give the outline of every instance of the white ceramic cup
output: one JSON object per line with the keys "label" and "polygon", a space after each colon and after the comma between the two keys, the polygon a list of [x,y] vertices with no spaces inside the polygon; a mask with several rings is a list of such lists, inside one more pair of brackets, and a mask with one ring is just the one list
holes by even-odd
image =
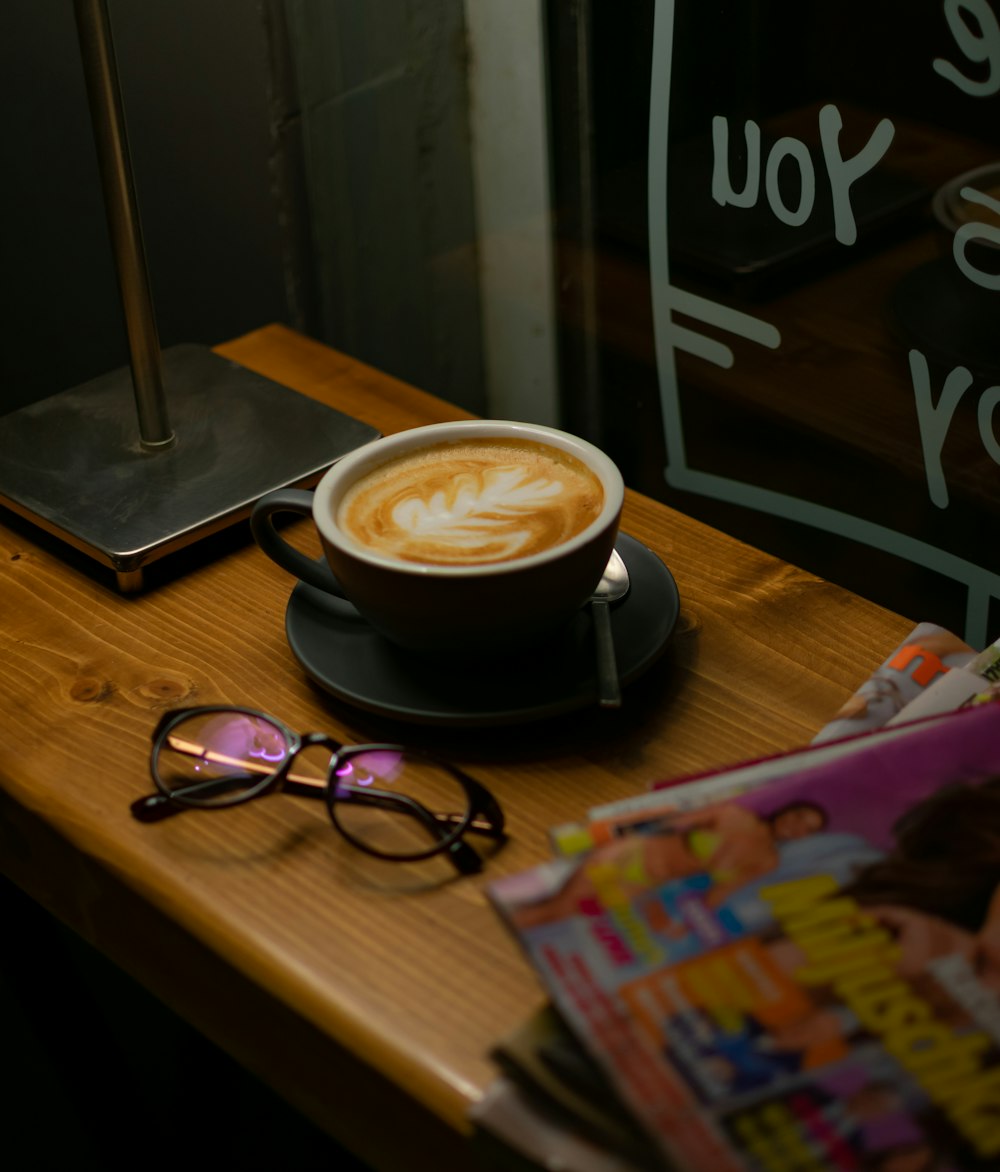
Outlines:
{"label": "white ceramic cup", "polygon": [[[375,440],[342,458],[327,471],[313,491],[283,489],[262,496],[251,513],[251,527],[257,544],[270,558],[300,580],[344,601],[345,614],[359,614],[386,638],[408,650],[439,655],[489,656],[522,651],[564,628],[587,601],[601,577],[617,536],[624,495],[623,477],[611,459],[597,447],[576,436],[537,424],[495,420],[469,420],[418,427]],[[347,490],[365,475],[402,455],[423,448],[480,438],[539,444],[576,457],[598,480],[604,497],[597,514],[580,532],[537,553],[504,561],[454,565],[429,564],[398,560],[361,543],[338,522],[338,509]],[[275,529],[273,517],[285,511],[311,516],[321,539],[326,565],[295,550]]]}

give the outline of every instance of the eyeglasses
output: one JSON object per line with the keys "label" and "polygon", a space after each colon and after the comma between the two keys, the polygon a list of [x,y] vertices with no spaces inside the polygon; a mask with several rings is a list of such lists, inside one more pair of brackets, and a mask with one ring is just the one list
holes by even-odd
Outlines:
{"label": "eyeglasses", "polygon": [[482,857],[464,840],[467,833],[481,834],[499,842],[505,838],[503,812],[488,790],[457,767],[396,743],[345,746],[322,733],[298,734],[272,716],[244,707],[206,706],[167,712],[154,728],[150,767],[158,792],[131,803],[132,815],[142,821],[155,821],[186,808],[217,809],[241,804],[278,790],[324,800],[335,827],[350,843],[371,855],[390,860],[413,861],[444,853],[462,875],[482,870]]}

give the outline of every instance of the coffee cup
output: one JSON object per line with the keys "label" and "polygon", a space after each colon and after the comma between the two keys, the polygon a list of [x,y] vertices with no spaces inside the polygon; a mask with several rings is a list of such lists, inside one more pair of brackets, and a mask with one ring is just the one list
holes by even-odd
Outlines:
{"label": "coffee cup", "polygon": [[[617,535],[624,494],[622,475],[607,454],[583,439],[546,426],[513,421],[467,420],[419,427],[377,439],[343,457],[326,472],[314,490],[284,489],[265,494],[252,509],[250,529],[263,552],[295,577],[326,594],[335,612],[362,618],[387,639],[410,651],[448,656],[495,656],[524,650],[567,627],[599,583]],[[312,517],[325,557],[315,561],[292,546],[275,528],[275,516],[288,512]]]}

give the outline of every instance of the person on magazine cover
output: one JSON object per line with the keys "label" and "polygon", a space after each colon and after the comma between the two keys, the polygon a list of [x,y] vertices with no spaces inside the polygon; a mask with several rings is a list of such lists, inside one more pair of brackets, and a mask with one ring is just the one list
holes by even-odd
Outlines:
{"label": "person on magazine cover", "polygon": [[[826,830],[827,813],[815,802],[800,801],[784,804],[762,816],[733,800],[649,821],[636,833],[627,835],[596,849],[570,874],[558,891],[521,903],[509,913],[517,928],[529,928],[576,914],[588,902],[599,898],[600,883],[594,877],[614,872],[617,893],[628,899],[683,878],[705,876],[701,898],[705,905],[724,915],[735,931],[755,930],[768,922],[768,907],[759,900],[760,886],[822,871],[846,883],[866,864],[881,858],[882,853],[860,835]],[[672,929],[680,934],[687,929],[679,922]],[[657,930],[671,932],[670,926],[660,923]]]}
{"label": "person on magazine cover", "polygon": [[949,631],[934,624],[920,623],[909,635],[845,703],[814,739],[814,744],[850,736],[862,731],[882,727],[935,681],[955,667],[964,667],[976,656],[973,648]]}
{"label": "person on magazine cover", "polygon": [[859,875],[849,892],[861,902],[905,905],[949,921],[972,932],[980,930],[986,920],[1000,874],[1000,777],[990,777],[977,784],[962,783],[943,787],[904,813],[893,828],[894,846],[880,865],[872,865]]}
{"label": "person on magazine cover", "polygon": [[995,1027],[1000,1044],[1000,777],[977,784],[948,786],[909,810],[896,825],[896,845],[886,857],[865,867],[852,882],[843,887],[840,894],[854,900],[871,920],[887,931],[896,942],[896,974],[909,981],[921,981],[930,971],[938,985],[949,983],[948,974],[966,973],[995,1006]]}

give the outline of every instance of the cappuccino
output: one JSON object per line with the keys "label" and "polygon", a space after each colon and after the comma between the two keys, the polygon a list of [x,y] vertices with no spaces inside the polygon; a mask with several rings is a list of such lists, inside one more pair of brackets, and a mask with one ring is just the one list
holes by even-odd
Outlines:
{"label": "cappuccino", "polygon": [[599,477],[572,454],[540,442],[515,438],[478,437],[441,443],[408,452],[369,471],[347,489],[336,511],[336,525],[357,543],[381,555],[407,562],[447,566],[493,564],[524,558],[562,544],[586,528],[601,514],[605,496]]}

